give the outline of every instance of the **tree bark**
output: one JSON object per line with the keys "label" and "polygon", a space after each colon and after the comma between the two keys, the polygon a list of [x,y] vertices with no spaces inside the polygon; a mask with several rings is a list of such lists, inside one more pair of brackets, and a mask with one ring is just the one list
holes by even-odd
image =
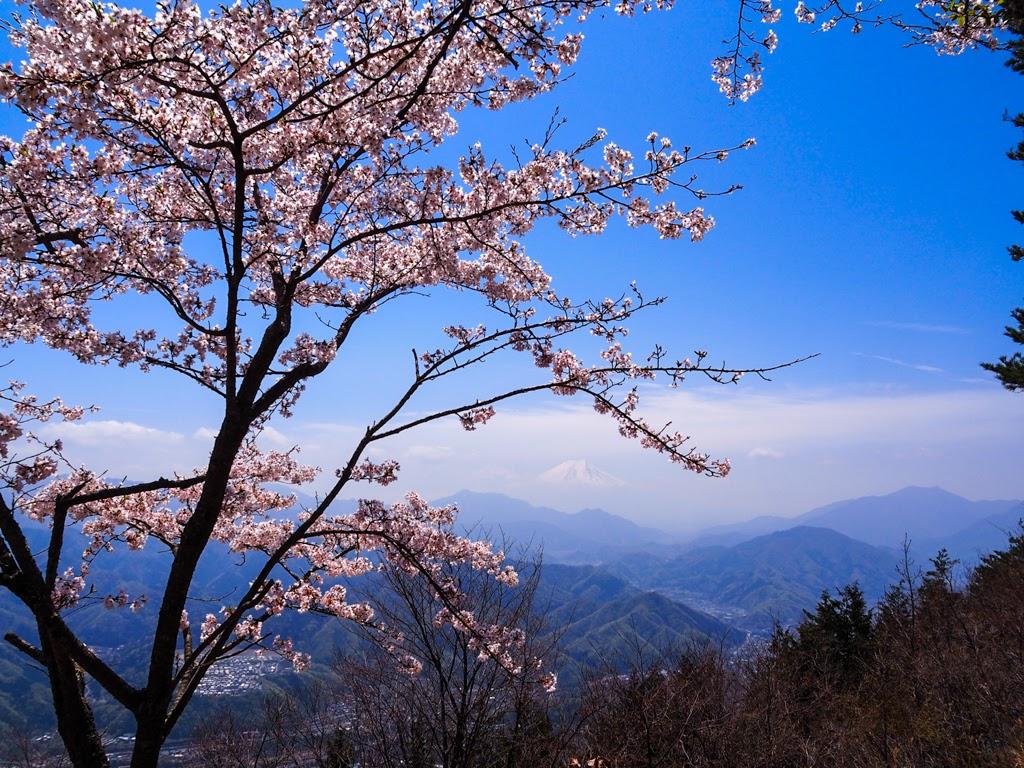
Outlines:
{"label": "tree bark", "polygon": [[38,620],[37,625],[39,631],[42,656],[47,668],[59,734],[74,768],[107,768],[109,762],[98,731],[93,713],[85,694],[84,677],[60,639],[54,637],[45,622]]}
{"label": "tree bark", "polygon": [[155,722],[140,722],[137,728],[135,741],[130,764],[131,768],[157,768],[161,748],[164,742],[162,720]]}

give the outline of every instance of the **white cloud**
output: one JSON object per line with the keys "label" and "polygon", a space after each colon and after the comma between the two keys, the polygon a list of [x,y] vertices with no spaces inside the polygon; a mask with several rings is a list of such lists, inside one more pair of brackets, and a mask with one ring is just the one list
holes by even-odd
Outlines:
{"label": "white cloud", "polygon": [[60,437],[65,443],[83,446],[95,446],[108,444],[112,441],[166,445],[183,443],[186,437],[181,433],[157,429],[129,421],[109,420],[90,420],[48,425],[43,432],[47,434]]}
{"label": "white cloud", "polygon": [[755,459],[780,459],[785,455],[779,451],[770,448],[762,447],[756,447],[748,452],[747,457]]}
{"label": "white cloud", "polygon": [[[416,443],[379,443],[380,454],[403,458],[400,481],[383,494],[417,489],[429,497],[443,496],[463,488],[504,493],[536,503],[570,509],[596,505],[649,523],[678,528],[763,514],[795,514],[836,499],[895,490],[906,485],[939,485],[970,497],[1023,497],[1024,487],[1015,464],[1022,442],[1015,426],[1024,416],[1024,400],[993,386],[938,392],[856,392],[776,390],[755,386],[668,391],[647,390],[639,409],[653,423],[675,422],[673,427],[689,435],[695,448],[733,459],[734,469],[727,479],[706,479],[683,471],[660,456],[618,436],[613,420],[595,413],[582,399],[561,399],[546,407],[501,410],[489,424],[468,434],[453,419],[431,424],[416,431]],[[615,476],[630,478],[626,487],[530,481],[554,465],[583,454]],[[405,453],[412,445],[448,445],[452,457],[435,461],[416,460]]]}
{"label": "white cloud", "polygon": [[446,445],[418,444],[407,447],[403,453],[404,457],[411,460],[420,460],[430,462],[436,462],[448,459],[454,456],[454,452],[452,448]]}
{"label": "white cloud", "polygon": [[[1017,425],[1024,423],[1024,399],[994,385],[933,392],[823,391],[787,390],[777,385],[752,383],[738,387],[703,387],[670,391],[645,387],[639,411],[653,423],[673,422],[673,428],[691,436],[694,448],[733,460],[733,472],[725,479],[708,479],[684,471],[661,456],[619,436],[614,420],[596,413],[583,398],[558,398],[541,407],[507,408],[475,432],[465,432],[453,417],[371,445],[373,459],[399,458],[402,465],[399,482],[386,488],[358,484],[344,494],[392,499],[414,489],[433,499],[463,489],[500,492],[536,503],[570,509],[597,506],[667,528],[683,528],[763,514],[795,514],[836,499],[895,490],[906,485],[939,485],[972,498],[1024,498],[1024,482],[1017,466],[1023,442]],[[200,429],[187,435],[129,422],[94,421],[62,426],[69,456],[95,469],[142,479],[203,465],[213,432]],[[315,489],[325,489],[365,431],[364,425],[288,422],[289,433],[302,447],[301,461],[325,468]],[[629,479],[626,486],[539,482],[537,477],[553,466],[582,455],[612,477]]]}
{"label": "white cloud", "polygon": [[198,440],[195,433],[189,436],[176,431],[161,429],[131,421],[111,420],[89,420],[85,421],[46,425],[43,431],[47,437],[59,437],[64,443],[64,454],[74,464],[84,466],[98,472],[135,479],[146,479],[179,471],[187,472],[202,463],[208,451],[208,441]]}
{"label": "white cloud", "polygon": [[271,426],[265,426],[262,430],[260,436],[261,446],[266,449],[286,450],[296,445],[297,441]]}

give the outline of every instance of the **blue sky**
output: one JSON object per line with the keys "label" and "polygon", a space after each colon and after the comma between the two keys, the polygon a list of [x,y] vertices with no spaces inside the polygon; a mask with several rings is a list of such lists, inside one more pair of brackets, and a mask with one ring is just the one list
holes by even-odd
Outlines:
{"label": "blue sky", "polygon": [[[439,425],[390,448],[405,468],[401,485],[438,497],[465,487],[502,492],[570,509],[597,504],[646,522],[682,529],[764,513],[794,514],[837,498],[890,491],[909,484],[940,485],[973,498],[1024,497],[1019,465],[1024,397],[1003,392],[977,364],[1010,350],[1000,331],[1024,296],[1022,266],[1011,263],[1005,246],[1024,235],[1008,211],[1021,205],[1021,167],[1004,156],[1019,135],[1002,117],[1024,108],[1024,80],[1003,66],[1001,55],[977,52],[953,59],[911,47],[893,30],[817,33],[796,23],[788,9],[778,26],[779,50],[766,61],[765,88],[748,103],[729,107],[709,78],[711,58],[721,53],[735,14],[729,2],[684,2],[670,12],[632,19],[596,15],[584,28],[586,39],[573,77],[552,95],[496,113],[463,112],[452,152],[480,139],[489,149],[540,136],[556,105],[569,120],[561,139],[568,146],[602,126],[617,143],[638,149],[651,129],[697,149],[733,145],[756,136],[757,146],[701,171],[708,188],[742,184],[743,191],[705,203],[718,225],[701,244],[666,240],[616,224],[602,237],[572,239],[550,227],[535,231],[525,243],[563,291],[575,296],[612,296],[634,279],[646,293],[669,295],[669,304],[635,323],[630,346],[644,352],[657,340],[682,354],[699,347],[735,365],[769,364],[816,352],[821,357],[778,374],[774,381],[720,389],[696,384],[676,393],[649,391],[650,408],[692,434],[696,444],[733,458],[736,471],[724,481],[688,476],[617,438],[614,427],[572,400],[542,398],[507,408],[486,428],[467,436],[454,424]],[[11,373],[41,390],[103,407],[91,423],[66,432],[69,452],[115,474],[155,474],[201,462],[215,418],[214,402],[164,375],[82,368],[42,349],[17,349]],[[331,468],[337,447],[371,418],[406,370],[410,346],[426,346],[411,330],[485,318],[471,301],[441,294],[396,305],[355,336],[351,360],[309,390],[295,419],[275,425],[279,445],[302,444],[309,460]],[[582,458],[619,479],[621,486],[545,483],[537,477],[555,463]],[[424,404],[480,393],[490,382],[479,378]],[[496,380],[530,375],[529,369],[507,364],[487,373]],[[10,115],[0,115],[6,134],[19,130]]]}

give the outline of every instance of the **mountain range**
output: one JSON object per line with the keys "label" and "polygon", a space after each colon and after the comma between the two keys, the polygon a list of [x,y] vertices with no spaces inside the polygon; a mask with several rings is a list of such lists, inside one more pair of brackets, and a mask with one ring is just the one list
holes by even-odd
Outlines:
{"label": "mountain range", "polygon": [[507,537],[522,544],[542,547],[546,563],[596,564],[641,589],[653,591],[713,615],[736,627],[755,632],[770,630],[776,620],[786,625],[798,622],[804,609],[813,607],[821,593],[856,581],[872,601],[896,580],[903,541],[908,541],[912,559],[921,566],[942,547],[967,564],[1003,545],[1024,515],[1022,501],[971,501],[938,488],[909,487],[891,494],[838,501],[792,518],[761,516],[746,522],[709,528],[689,540],[631,522],[625,518],[592,508],[574,514],[537,506],[505,496],[464,491],[439,501],[459,504],[463,524],[473,532]]}
{"label": "mountain range", "polygon": [[[559,632],[563,661],[558,673],[564,680],[578,680],[587,668],[622,663],[635,642],[659,652],[709,642],[728,649],[746,641],[747,634],[708,614],[632,584],[599,566],[549,563],[542,567],[536,603],[545,616],[547,629]],[[140,685],[144,680],[147,640],[155,622],[159,596],[170,560],[158,547],[148,546],[141,551],[114,550],[100,555],[90,573],[102,591],[116,592],[120,587],[133,596],[149,595],[149,604],[138,612],[104,609],[97,599],[87,599],[67,614],[70,626],[99,654],[110,661],[128,681]],[[0,725],[31,727],[35,731],[53,726],[45,675],[9,644],[0,642]],[[188,606],[198,616],[231,598],[260,569],[258,558],[243,559],[215,545],[202,558],[190,594],[201,602]],[[298,648],[327,664],[338,652],[353,651],[362,640],[346,623],[311,613],[287,612],[274,622],[273,631],[294,639]],[[0,633],[13,632],[34,643],[37,636],[27,611],[6,591],[0,591]],[[89,687],[98,718],[114,732],[127,726],[126,715],[93,685]],[[190,722],[201,719],[220,703],[200,696],[189,712]],[[48,531],[42,526],[31,526],[26,533],[34,550],[44,551]],[[382,587],[379,578],[372,574],[360,578],[355,593],[374,593]],[[294,675],[284,670],[262,681],[269,687],[295,685]],[[68,551],[81,551],[87,542],[74,527],[66,533]],[[596,511],[580,516],[566,516],[578,525],[612,516]],[[239,693],[238,705],[255,693]],[[632,530],[626,520],[621,530]]]}
{"label": "mountain range", "polygon": [[887,586],[897,580],[897,557],[893,551],[857,541],[828,528],[800,526],[758,537],[733,546],[716,545],[696,548],[669,559],[645,558],[640,555],[628,556],[608,565],[609,569],[643,588],[652,590],[707,611],[738,627],[753,631],[770,631],[776,621],[786,626],[798,623],[804,610],[813,606],[822,592],[857,582],[870,601],[880,597]]}
{"label": "mountain range", "polygon": [[[907,488],[893,494],[835,502],[793,518],[759,517],[745,523],[709,528],[689,540],[596,508],[568,513],[496,494],[463,491],[434,503],[456,503],[460,508],[459,525],[470,533],[531,548],[542,547],[545,554],[538,597],[549,626],[559,628],[567,664],[577,671],[619,659],[638,646],[663,651],[705,641],[732,648],[744,642],[750,633],[764,634],[778,622],[792,626],[823,592],[856,581],[871,600],[897,579],[900,542],[909,535],[915,560],[921,564],[941,546],[968,561],[1001,546],[1024,513],[1021,501],[970,501],[936,488]],[[69,621],[99,653],[111,654],[130,680],[144,669],[143,642],[155,614],[152,604],[137,615],[124,611],[105,611],[93,601],[90,607],[76,610]],[[44,728],[49,711],[45,679],[5,643],[0,643],[0,723],[35,721]],[[98,560],[93,573],[111,590],[122,587],[132,594],[158,595],[167,564],[166,555],[148,548],[144,552],[109,552]],[[194,594],[227,599],[257,565],[218,550],[207,553],[199,565]],[[302,640],[303,648],[324,659],[353,640],[340,624],[307,614],[291,616],[279,631]],[[32,638],[32,625],[7,593],[0,594],[0,627]],[[35,547],[42,548],[46,530],[40,527],[28,531]],[[67,542],[71,552],[83,546],[72,531]],[[274,677],[270,684],[287,684],[287,678]]]}
{"label": "mountain range", "polygon": [[972,501],[936,487],[908,487],[887,495],[862,497],[835,502],[812,510],[792,518],[761,516],[744,522],[707,528],[693,540],[697,544],[736,544],[759,535],[804,525],[829,528],[855,539],[879,546],[900,548],[906,537],[912,547],[926,554],[944,546],[961,557],[971,557],[990,550],[1006,540],[1006,535],[1024,515],[1024,503],[1019,500],[988,500]]}
{"label": "mountain range", "polygon": [[641,526],[623,517],[598,509],[585,509],[575,513],[568,513],[545,507],[539,507],[501,494],[462,491],[451,496],[436,500],[434,504],[455,504],[460,508],[459,524],[465,532],[494,539],[505,539],[521,546],[542,546],[546,561],[564,563],[591,564],[604,562],[633,549],[659,549],[674,538],[657,529]]}

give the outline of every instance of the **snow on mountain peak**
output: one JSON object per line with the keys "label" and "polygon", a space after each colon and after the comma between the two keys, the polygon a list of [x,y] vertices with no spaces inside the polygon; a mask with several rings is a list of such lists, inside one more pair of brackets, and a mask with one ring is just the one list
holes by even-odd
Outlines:
{"label": "snow on mountain peak", "polygon": [[584,459],[573,459],[561,463],[547,470],[540,475],[540,480],[547,483],[558,484],[584,485],[598,487],[612,487],[624,485],[622,480],[594,466]]}

